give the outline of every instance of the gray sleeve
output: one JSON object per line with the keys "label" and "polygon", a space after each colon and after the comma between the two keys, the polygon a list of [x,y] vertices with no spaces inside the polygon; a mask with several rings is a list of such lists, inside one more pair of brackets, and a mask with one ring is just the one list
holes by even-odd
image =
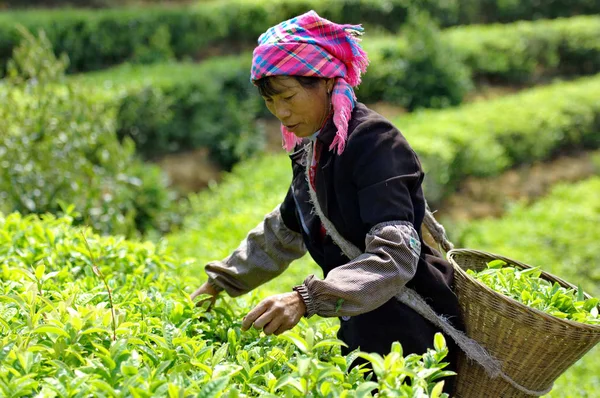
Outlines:
{"label": "gray sleeve", "polygon": [[300,293],[307,307],[307,317],[317,314],[324,317],[353,316],[368,312],[382,305],[398,293],[404,285],[414,277],[419,260],[421,248],[419,236],[411,223],[405,221],[383,222],[372,228],[366,237],[366,249],[364,253],[348,263],[333,269],[323,281],[311,275],[302,284],[294,289]]}
{"label": "gray sleeve", "polygon": [[244,294],[279,275],[285,270],[292,261],[301,257],[307,252],[301,234],[291,230],[286,226],[282,219],[279,205],[271,213],[267,214],[262,222],[252,229],[236,250],[222,261],[214,261],[207,264],[205,270],[209,278],[208,282],[218,290],[224,290],[232,297]]}

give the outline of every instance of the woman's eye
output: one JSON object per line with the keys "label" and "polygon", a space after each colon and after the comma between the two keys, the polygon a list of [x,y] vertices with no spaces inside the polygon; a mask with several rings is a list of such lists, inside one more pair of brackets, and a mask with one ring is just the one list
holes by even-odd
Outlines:
{"label": "woman's eye", "polygon": [[295,96],[293,95],[285,98],[283,99],[285,100],[290,100]]}

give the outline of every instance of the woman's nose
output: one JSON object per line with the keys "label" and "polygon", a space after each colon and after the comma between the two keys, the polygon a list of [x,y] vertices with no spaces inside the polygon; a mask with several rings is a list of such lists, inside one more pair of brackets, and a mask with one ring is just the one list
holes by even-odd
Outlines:
{"label": "woman's nose", "polygon": [[291,115],[291,111],[288,106],[281,104],[277,105],[276,104],[275,115],[279,120],[283,121],[288,119]]}

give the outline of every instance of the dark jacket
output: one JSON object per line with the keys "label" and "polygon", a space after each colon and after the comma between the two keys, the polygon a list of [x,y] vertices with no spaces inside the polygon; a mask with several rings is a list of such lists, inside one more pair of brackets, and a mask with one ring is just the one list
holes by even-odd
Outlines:
{"label": "dark jacket", "polygon": [[[365,237],[374,226],[389,221],[402,220],[409,221],[418,233],[421,245],[421,251],[415,276],[406,284],[425,298],[435,311],[448,317],[456,328],[463,329],[457,299],[452,290],[453,268],[439,253],[423,242],[421,228],[426,208],[422,188],[424,174],[419,159],[402,134],[388,120],[358,102],[349,123],[347,146],[340,156],[329,150],[337,129],[330,118],[316,138],[322,147],[314,182],[318,200],[322,210],[343,237],[362,250],[365,250]],[[340,338],[346,342],[351,350],[360,346],[362,350],[388,353],[392,341],[399,340],[403,345],[405,353],[424,353],[424,347],[432,347],[435,327],[393,298],[376,310],[341,321]],[[281,216],[287,227],[303,235],[305,245],[314,260],[323,269],[325,276],[333,269],[350,261],[328,235],[322,238],[321,223],[309,199],[308,184],[305,174],[304,142],[292,154],[293,180],[285,200],[281,206]]]}

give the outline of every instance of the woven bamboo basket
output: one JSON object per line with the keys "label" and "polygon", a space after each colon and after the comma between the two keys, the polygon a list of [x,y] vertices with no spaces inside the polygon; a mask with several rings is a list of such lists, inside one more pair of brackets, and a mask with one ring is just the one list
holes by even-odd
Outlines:
{"label": "woven bamboo basket", "polygon": [[[594,326],[557,318],[526,306],[493,290],[466,274],[466,270],[471,269],[477,271],[487,268],[487,262],[498,259],[505,261],[508,265],[523,269],[532,268],[528,265],[497,255],[475,250],[457,249],[448,252],[447,256],[455,270],[455,287],[465,324],[467,335],[478,342],[495,358],[502,362],[502,372],[521,386],[531,391],[544,391],[550,389],[554,381],[565,371],[600,341],[600,326]],[[457,374],[455,397],[467,398],[496,397],[528,397],[532,396],[521,391],[501,377],[490,378],[480,365],[470,360],[461,352],[459,356]],[[542,273],[542,278],[568,288],[577,288],[557,277],[547,273]]]}

